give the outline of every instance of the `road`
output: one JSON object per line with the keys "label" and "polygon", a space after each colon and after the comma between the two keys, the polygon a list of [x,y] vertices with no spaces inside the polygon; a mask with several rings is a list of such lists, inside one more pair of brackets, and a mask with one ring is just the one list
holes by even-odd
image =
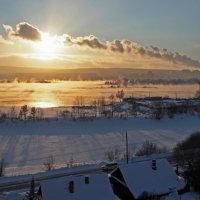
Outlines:
{"label": "road", "polygon": [[[62,177],[67,176],[76,176],[81,175],[94,173],[98,173],[102,172],[102,171],[101,167],[95,167],[97,168],[81,170],[72,172],[64,172],[57,174],[46,175],[39,177],[34,177],[36,187],[37,186],[39,186],[40,182],[46,180]],[[20,180],[11,181],[7,183],[0,183],[0,193],[3,192],[7,192],[22,189],[26,189],[30,187],[30,184],[32,177],[28,177],[30,178],[26,178],[26,180]]]}

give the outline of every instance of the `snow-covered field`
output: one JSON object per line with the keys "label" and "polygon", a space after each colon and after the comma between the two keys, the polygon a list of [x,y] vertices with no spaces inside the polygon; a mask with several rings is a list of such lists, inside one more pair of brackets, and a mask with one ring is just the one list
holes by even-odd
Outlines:
{"label": "snow-covered field", "polygon": [[[200,199],[200,195],[199,194],[188,192],[190,193],[186,193],[181,195],[174,195],[172,194],[166,197],[163,197],[162,200],[198,200]],[[1,194],[0,195],[0,200],[18,200],[23,199],[26,193],[26,191],[24,190],[20,190],[18,191],[14,191]]]}
{"label": "snow-covered field", "polygon": [[25,122],[21,121],[15,122],[4,122],[0,124],[0,154],[4,155],[6,163],[6,175],[14,175],[30,173],[41,171],[43,170],[43,164],[48,156],[52,155],[54,156],[57,167],[66,166],[66,164],[73,160],[73,163],[91,163],[105,160],[105,152],[111,150],[117,146],[123,152],[125,152],[125,133],[128,132],[129,144],[131,150],[134,151],[140,147],[145,140],[149,140],[159,145],[164,145],[171,148],[179,141],[183,139],[193,132],[200,131],[200,118],[196,116],[185,115],[181,115],[171,119],[165,118],[159,121],[158,120],[141,118],[128,118],[127,120],[119,119],[105,119],[103,118],[91,121],[73,121],[69,119],[58,119],[60,120],[51,119],[47,121],[40,121],[34,122],[29,121]]}

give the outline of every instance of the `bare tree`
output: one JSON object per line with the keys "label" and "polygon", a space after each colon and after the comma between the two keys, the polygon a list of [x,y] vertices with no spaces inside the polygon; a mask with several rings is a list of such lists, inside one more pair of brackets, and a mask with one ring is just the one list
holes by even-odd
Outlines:
{"label": "bare tree", "polygon": [[5,161],[3,155],[0,160],[0,177],[1,177],[5,175]]}
{"label": "bare tree", "polygon": [[54,167],[55,161],[53,155],[49,155],[51,156],[47,157],[46,161],[43,163],[45,171],[51,171]]}
{"label": "bare tree", "polygon": [[112,93],[108,98],[109,98],[111,107],[111,117],[113,117],[114,109],[115,97]]}
{"label": "bare tree", "polygon": [[74,163],[74,159],[73,156],[71,156],[69,162],[67,163],[67,167],[72,167]]}
{"label": "bare tree", "polygon": [[122,154],[121,148],[120,150],[119,147],[116,146],[113,150],[109,150],[105,152],[106,161],[107,159],[110,163],[111,162],[119,160]]}
{"label": "bare tree", "polygon": [[79,96],[75,97],[73,104],[74,105],[73,108],[73,114],[75,118],[77,118],[81,117],[83,109],[81,108],[84,104],[84,98],[82,96]]}
{"label": "bare tree", "polygon": [[154,107],[153,115],[155,119],[159,120],[162,119],[163,115],[163,111],[162,104],[161,102],[155,102]]}
{"label": "bare tree", "polygon": [[31,107],[31,111],[30,115],[31,113],[31,117],[34,121],[36,119],[36,115],[37,111],[35,107]]}
{"label": "bare tree", "polygon": [[101,96],[103,97],[99,97],[97,101],[99,112],[102,116],[103,112],[104,114],[106,102],[105,97]]}
{"label": "bare tree", "polygon": [[97,116],[97,107],[98,103],[96,99],[94,99],[93,101],[92,99],[91,105],[92,105],[94,109],[94,114],[96,118]]}
{"label": "bare tree", "polygon": [[9,115],[9,116],[11,120],[12,121],[17,118],[17,112],[15,106],[13,106],[10,108]]}
{"label": "bare tree", "polygon": [[124,89],[117,91],[116,95],[116,99],[117,97],[121,102],[123,99],[125,94],[123,90]]}
{"label": "bare tree", "polygon": [[4,113],[0,113],[0,121],[5,121],[7,118],[7,114],[3,112]]}
{"label": "bare tree", "polygon": [[27,119],[28,107],[27,105],[23,105],[23,107],[22,105],[19,113],[19,117],[22,119],[26,120]]}
{"label": "bare tree", "polygon": [[165,147],[160,147],[153,143],[153,142],[146,140],[148,141],[146,141],[143,143],[141,148],[136,152],[136,156],[141,156],[148,155],[146,156],[158,153],[162,153],[167,152],[167,148]]}

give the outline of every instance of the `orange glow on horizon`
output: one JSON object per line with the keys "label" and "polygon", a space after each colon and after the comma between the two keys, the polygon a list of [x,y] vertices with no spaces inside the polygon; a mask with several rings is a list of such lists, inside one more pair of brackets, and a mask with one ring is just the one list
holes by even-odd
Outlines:
{"label": "orange glow on horizon", "polygon": [[37,102],[33,103],[33,106],[39,108],[47,108],[56,107],[57,105],[52,102]]}

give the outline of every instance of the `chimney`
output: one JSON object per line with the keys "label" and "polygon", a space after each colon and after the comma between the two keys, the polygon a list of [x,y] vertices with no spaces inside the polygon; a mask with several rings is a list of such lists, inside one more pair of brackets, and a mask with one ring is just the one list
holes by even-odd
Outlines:
{"label": "chimney", "polygon": [[74,193],[74,181],[69,181],[68,189],[70,193]]}
{"label": "chimney", "polygon": [[84,179],[85,184],[89,184],[89,176],[85,176]]}
{"label": "chimney", "polygon": [[152,168],[153,170],[157,170],[156,160],[152,160]]}

